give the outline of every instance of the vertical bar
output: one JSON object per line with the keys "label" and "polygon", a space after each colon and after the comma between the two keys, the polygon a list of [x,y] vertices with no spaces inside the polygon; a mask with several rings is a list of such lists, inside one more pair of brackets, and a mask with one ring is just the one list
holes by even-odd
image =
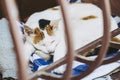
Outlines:
{"label": "vertical bar", "polygon": [[20,36],[20,31],[19,26],[18,26],[16,21],[18,21],[18,12],[15,2],[15,0],[1,0],[2,2],[3,10],[6,15],[7,18],[9,23],[10,29],[10,30],[12,37],[16,53],[16,57],[18,65],[18,76],[19,80],[27,80],[27,72],[28,72],[27,68],[28,70],[27,65],[27,60],[25,63],[25,55],[24,57],[25,53],[25,52],[23,48],[24,48],[24,45],[22,40]]}
{"label": "vertical bar", "polygon": [[101,47],[99,55],[97,59],[96,60],[96,64],[98,60],[100,63],[98,64],[101,64],[103,60],[102,57],[103,59],[106,54],[109,46],[110,38],[111,34],[110,33],[111,21],[110,17],[111,17],[110,2],[109,0],[101,0],[100,5],[101,10],[102,8],[103,16],[103,22],[104,26],[103,31],[104,29],[103,34],[103,40],[102,38],[101,43],[102,47]]}
{"label": "vertical bar", "polygon": [[67,56],[67,61],[66,65],[67,63],[65,74],[64,72],[63,80],[70,80],[71,78],[72,67],[72,63],[74,59],[74,54],[73,47],[73,43],[72,39],[73,39],[70,32],[71,31],[70,27],[71,29],[72,24],[69,13],[68,9],[69,5],[67,1],[65,0],[58,0],[59,5],[60,3],[61,9],[61,10],[63,17],[65,28],[67,43],[67,48],[68,50],[66,58]]}
{"label": "vertical bar", "polygon": [[84,77],[90,73],[94,70],[99,66],[101,65],[103,61],[106,54],[107,50],[109,46],[110,38],[110,31],[111,23],[110,19],[111,15],[110,6],[109,0],[100,0],[100,4],[99,2],[100,6],[101,10],[102,8],[103,16],[103,24],[104,24],[103,28],[104,26],[103,31],[103,37],[101,41],[101,46],[102,46],[99,53],[97,57],[93,63],[89,65],[91,67],[88,69],[84,72],[82,72],[84,73],[75,78],[72,78],[78,80]]}

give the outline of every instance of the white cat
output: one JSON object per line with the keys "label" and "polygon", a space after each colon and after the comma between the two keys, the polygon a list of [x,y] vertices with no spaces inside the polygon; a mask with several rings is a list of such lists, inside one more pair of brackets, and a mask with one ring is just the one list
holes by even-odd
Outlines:
{"label": "white cat", "polygon": [[[65,34],[63,22],[62,17],[60,12],[60,8],[58,5],[57,7],[51,8],[48,9],[41,12],[37,12],[30,16],[28,20],[25,24],[25,30],[26,42],[25,44],[28,50],[29,57],[33,52],[34,52],[45,59],[48,60],[50,59],[50,55],[54,55],[53,61],[55,62],[56,61],[65,56],[65,55],[67,51],[65,40]],[[92,4],[81,3],[79,4],[70,4],[69,8],[70,14],[69,18],[70,17],[72,21],[73,26],[71,27],[71,31],[73,39],[72,38],[74,45],[74,50],[75,50],[82,47],[91,42],[102,36],[103,28],[102,12],[101,9],[96,6]],[[111,17],[111,30],[113,30],[117,28],[117,25],[113,19]],[[64,73],[62,72],[66,69],[65,68],[63,65],[61,68],[57,68],[55,71],[59,73]]]}

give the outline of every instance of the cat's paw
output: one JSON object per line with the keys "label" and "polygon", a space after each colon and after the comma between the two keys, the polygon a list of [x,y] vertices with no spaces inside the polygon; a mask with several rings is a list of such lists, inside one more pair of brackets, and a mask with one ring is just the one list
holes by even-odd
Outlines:
{"label": "cat's paw", "polygon": [[49,53],[53,53],[55,50],[55,46],[53,45],[54,46],[50,45],[52,46],[47,47],[47,49]]}
{"label": "cat's paw", "polygon": [[35,54],[36,54],[41,57],[45,59],[45,60],[49,60],[50,59],[50,55],[49,55],[37,50],[36,52],[35,50]]}

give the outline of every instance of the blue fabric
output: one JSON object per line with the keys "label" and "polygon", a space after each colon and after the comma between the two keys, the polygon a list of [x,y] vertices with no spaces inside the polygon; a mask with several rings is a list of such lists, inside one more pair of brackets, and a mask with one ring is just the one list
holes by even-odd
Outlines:
{"label": "blue fabric", "polygon": [[[33,64],[32,70],[33,72],[37,71],[40,66],[48,65],[52,63],[51,61],[47,61],[41,58],[37,59],[34,60],[32,66]],[[78,75],[82,73],[87,69],[89,68],[89,65],[85,64],[81,65],[79,65],[74,68],[72,72],[72,75]],[[51,73],[58,75],[62,75],[64,74],[53,72]]]}
{"label": "blue fabric", "polygon": [[116,15],[112,15],[113,18],[117,16]]}
{"label": "blue fabric", "polygon": [[24,30],[23,26],[24,28],[24,23],[20,21],[19,23],[20,29],[22,33],[23,34],[24,34]]}
{"label": "blue fabric", "polygon": [[[34,59],[33,61],[30,60],[32,64],[30,65],[31,69],[31,71],[35,72],[36,71],[37,71],[40,66],[48,65],[52,63],[52,61],[46,60],[42,58],[36,58],[38,59]],[[31,55],[31,57],[34,57],[35,53],[34,51]],[[31,67],[31,65],[32,65],[32,66]]]}
{"label": "blue fabric", "polygon": [[78,75],[82,73],[89,68],[89,65],[85,64],[81,65],[79,65],[73,69],[72,74],[73,75]]}
{"label": "blue fabric", "polygon": [[48,65],[52,63],[51,61],[47,61],[41,58],[37,59],[36,58],[33,62],[33,66],[32,70],[33,72],[37,71],[40,66]]}
{"label": "blue fabric", "polygon": [[[31,71],[33,71],[34,72],[38,70],[39,67],[51,64],[52,63],[54,62],[47,60],[42,59],[44,58],[37,58],[39,59],[34,59],[32,62],[31,60],[32,64],[30,65]],[[89,68],[89,65],[85,64],[81,64],[83,65],[79,65],[74,68],[72,72],[72,75],[78,75],[85,71],[85,70]],[[50,73],[58,75],[62,75],[64,74],[53,72],[53,71]],[[35,55],[34,51],[31,55],[32,58],[34,54]]]}
{"label": "blue fabric", "polygon": [[[117,15],[112,15],[112,16],[115,20],[116,21],[119,28],[120,28],[120,17],[116,16]],[[118,18],[119,18],[119,20],[115,19]]]}
{"label": "blue fabric", "polygon": [[117,22],[119,29],[120,27],[120,22],[118,24]]}
{"label": "blue fabric", "polygon": [[[48,65],[52,63],[51,61],[47,61],[41,58],[37,59],[34,60],[32,66],[33,64],[32,70],[33,72],[37,71],[40,66]],[[80,65],[79,65],[74,68],[72,72],[72,75],[77,75],[81,74],[90,67],[88,66],[90,65],[84,64]],[[120,52],[116,52],[118,53],[114,53],[112,54],[106,56],[109,57],[118,56],[116,55],[120,53]],[[51,72],[54,74],[58,75],[62,75],[64,74],[57,73],[55,72]]]}
{"label": "blue fabric", "polygon": [[64,75],[63,74],[55,72],[52,72],[52,74],[60,75]]}
{"label": "blue fabric", "polygon": [[[81,74],[90,67],[88,66],[90,65],[82,64],[84,65],[79,65],[75,67],[72,71],[72,75],[77,75]],[[63,75],[64,74],[53,72],[53,74],[59,75]]]}
{"label": "blue fabric", "polygon": [[78,1],[79,0],[70,0],[70,3]]}
{"label": "blue fabric", "polygon": [[120,52],[114,52],[116,53],[112,53],[105,56],[111,58],[116,56],[119,54],[120,54]]}

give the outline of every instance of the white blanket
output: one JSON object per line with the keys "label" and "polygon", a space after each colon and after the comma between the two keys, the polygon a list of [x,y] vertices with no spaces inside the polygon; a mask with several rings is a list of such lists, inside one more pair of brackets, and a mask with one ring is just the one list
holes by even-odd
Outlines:
{"label": "white blanket", "polygon": [[10,34],[8,23],[6,19],[4,18],[0,20],[0,68],[2,68],[2,71],[3,77],[10,77],[17,78],[17,73],[16,75],[17,71],[16,60],[15,54],[14,47],[11,35]]}

